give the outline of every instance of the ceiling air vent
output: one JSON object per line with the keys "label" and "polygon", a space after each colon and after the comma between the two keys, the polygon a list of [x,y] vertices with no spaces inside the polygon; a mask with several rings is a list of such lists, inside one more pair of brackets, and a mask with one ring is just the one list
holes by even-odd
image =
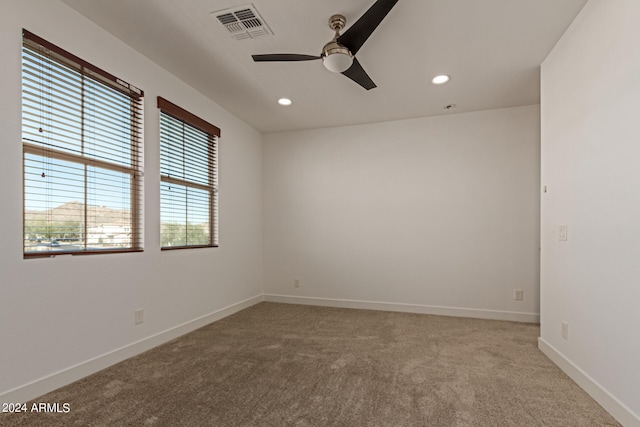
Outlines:
{"label": "ceiling air vent", "polygon": [[251,39],[273,34],[273,33],[252,4],[244,5],[211,13],[227,30],[235,40]]}

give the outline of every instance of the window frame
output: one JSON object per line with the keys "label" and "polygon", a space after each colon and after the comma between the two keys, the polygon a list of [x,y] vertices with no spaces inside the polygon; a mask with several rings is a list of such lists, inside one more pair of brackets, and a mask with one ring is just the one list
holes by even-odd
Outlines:
{"label": "window frame", "polygon": [[[80,150],[75,152],[68,148],[56,147],[45,139],[41,141],[24,139],[25,124],[26,98],[23,92],[22,114],[23,180],[22,184],[23,206],[23,257],[27,259],[31,258],[54,257],[58,255],[83,255],[139,252],[143,252],[143,222],[142,211],[143,189],[143,108],[144,92],[138,88],[97,67],[23,28],[22,33],[22,49],[31,53],[23,53],[23,58],[30,55],[67,70],[70,76],[78,76],[83,88],[78,97],[82,119],[71,128],[82,136],[78,141]],[[80,170],[84,170],[84,177],[73,181],[83,186],[84,194],[81,223],[79,230],[81,234],[81,249],[65,250],[54,250],[53,239],[49,249],[28,251],[27,198],[28,191],[33,191],[27,180],[27,160],[30,155],[56,161],[71,163]],[[88,229],[90,223],[88,214],[90,197],[98,194],[91,194],[88,188],[99,183],[90,181],[89,169],[119,173],[129,176],[128,192],[121,192],[129,200],[129,221],[123,228],[131,231],[129,247],[99,248],[90,248]],[[128,164],[121,160],[102,160],[84,149],[91,139],[84,134],[84,128],[91,124],[85,116],[86,100],[93,98],[88,98],[84,91],[85,83],[88,79],[92,82],[88,85],[96,90],[106,90],[106,94],[120,93],[129,104],[128,115],[129,119],[128,124],[124,129],[128,140],[124,145],[128,150]],[[22,90],[25,91],[25,65],[22,65]],[[61,95],[65,96],[67,91],[50,91],[49,96]],[[97,110],[97,114],[93,113],[92,118],[99,117],[101,112],[108,112],[113,110]],[[57,75],[56,84],[62,84],[63,75]],[[115,143],[108,142],[98,147],[113,147]],[[62,168],[63,173],[72,173],[74,169]],[[53,190],[46,190],[45,194],[52,198]],[[43,100],[42,95],[37,95],[34,99]],[[50,71],[49,78],[54,75],[55,71]],[[51,228],[51,220],[47,219],[47,224]],[[38,116],[43,120],[41,111]],[[94,150],[99,146],[93,145]],[[90,106],[96,107],[97,103]]]}
{"label": "window frame", "polygon": [[[161,194],[160,206],[161,214],[160,245],[161,251],[219,247],[218,238],[218,166],[217,162],[218,156],[218,143],[221,133],[220,128],[206,121],[162,97],[157,96],[157,106],[159,110],[159,122],[162,123],[162,114],[184,126],[189,126],[207,135],[208,145],[208,181],[207,185],[184,178],[170,176],[162,173],[163,153],[163,142],[162,125],[159,131],[160,139],[160,160],[161,166],[160,176],[161,186],[165,183],[178,185],[207,192],[209,196],[208,212],[209,240],[208,244],[191,244],[172,246],[163,246],[162,241],[162,208],[163,200]],[[183,151],[189,141],[183,138],[182,143]],[[185,221],[185,235],[188,236],[188,221]],[[185,197],[185,214],[187,211],[187,202]],[[187,236],[184,241],[189,241]]]}

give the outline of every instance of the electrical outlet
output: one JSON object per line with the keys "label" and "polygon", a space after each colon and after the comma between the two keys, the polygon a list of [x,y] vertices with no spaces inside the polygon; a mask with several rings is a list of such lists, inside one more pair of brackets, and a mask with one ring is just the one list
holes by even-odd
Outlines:
{"label": "electrical outlet", "polygon": [[297,278],[295,279],[294,280],[294,287],[299,288],[301,285],[301,280]]}
{"label": "electrical outlet", "polygon": [[559,225],[558,232],[558,240],[561,241],[567,241],[567,225],[565,224],[563,225]]}
{"label": "electrical outlet", "polygon": [[144,309],[136,309],[134,313],[134,321],[136,325],[141,324],[144,322]]}
{"label": "electrical outlet", "polygon": [[514,300],[518,301],[522,301],[524,298],[522,289],[515,289],[514,292]]}
{"label": "electrical outlet", "polygon": [[563,321],[562,324],[562,336],[564,339],[568,339],[568,326],[569,328],[568,322]]}

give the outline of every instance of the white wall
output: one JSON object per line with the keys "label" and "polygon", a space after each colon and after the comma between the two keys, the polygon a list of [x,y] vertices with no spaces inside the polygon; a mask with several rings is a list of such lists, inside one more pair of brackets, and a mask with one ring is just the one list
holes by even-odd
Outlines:
{"label": "white wall", "polygon": [[[114,361],[213,318],[207,315],[248,300],[252,303],[262,298],[262,135],[152,62],[61,3],[54,0],[2,1],[0,13],[0,175],[0,370],[0,395],[18,399],[33,398],[50,388]],[[145,252],[137,254],[86,256],[22,260],[21,31],[22,27],[145,90]],[[158,112],[155,99],[159,94],[222,128],[220,146],[220,248],[162,252],[159,248],[159,179]],[[29,383],[74,367],[72,375],[60,375],[35,387],[22,387]],[[145,323],[134,327],[134,310],[138,308],[145,308]],[[104,362],[82,364],[100,356]],[[121,350],[146,339],[128,351]],[[203,317],[199,323],[184,324]],[[157,335],[177,327],[172,333]]]}
{"label": "white wall", "polygon": [[[337,128],[269,134],[265,135],[264,158],[264,233],[265,293],[273,300],[367,307],[533,321],[539,318],[539,106],[523,107]],[[513,301],[515,288],[524,290],[525,301]],[[294,287],[294,277],[302,280],[299,288]]]}
{"label": "white wall", "polygon": [[[613,414],[627,425],[640,425],[640,206],[640,19],[640,2],[633,0],[591,1],[585,7],[542,65],[542,183],[549,187],[542,199],[541,312],[542,322],[540,346]],[[559,224],[568,224],[568,241],[558,242]],[[561,337],[561,324],[565,320],[569,325],[568,340]]]}

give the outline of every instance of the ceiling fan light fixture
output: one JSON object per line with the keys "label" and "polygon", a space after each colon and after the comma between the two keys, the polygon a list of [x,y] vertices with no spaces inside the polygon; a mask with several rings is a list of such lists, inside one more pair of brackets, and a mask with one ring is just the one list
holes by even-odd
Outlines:
{"label": "ceiling fan light fixture", "polygon": [[350,68],[353,62],[353,58],[349,55],[341,53],[335,53],[330,55],[323,58],[323,63],[325,67],[330,71],[336,73],[341,73],[345,71]]}
{"label": "ceiling fan light fixture", "polygon": [[323,48],[322,58],[324,67],[333,73],[341,73],[349,69],[353,62],[353,56],[347,48],[334,41],[332,41]]}

